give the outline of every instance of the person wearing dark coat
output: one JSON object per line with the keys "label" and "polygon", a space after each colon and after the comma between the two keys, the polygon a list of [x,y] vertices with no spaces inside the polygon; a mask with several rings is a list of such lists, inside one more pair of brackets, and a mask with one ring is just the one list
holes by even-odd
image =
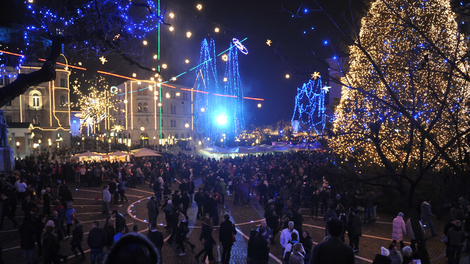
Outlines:
{"label": "person wearing dark coat", "polygon": [[266,231],[266,229],[262,227],[260,227],[258,233],[253,239],[253,243],[255,248],[253,257],[254,263],[261,264],[267,264],[269,260],[269,250],[267,241],[264,236]]}
{"label": "person wearing dark coat", "polygon": [[0,198],[2,202],[2,210],[0,224],[0,229],[3,229],[4,219],[6,217],[13,222],[14,226],[12,227],[15,228],[18,224],[13,217],[11,213],[11,209],[10,204],[11,202],[9,197],[7,197],[5,193],[0,194]]}
{"label": "person wearing dark coat", "polygon": [[148,233],[148,238],[156,248],[159,255],[160,256],[159,261],[157,264],[161,264],[162,249],[164,242],[163,233],[158,230],[157,229],[157,225],[156,223],[152,223],[150,229]]}
{"label": "person wearing dark coat", "polygon": [[332,218],[327,221],[328,235],[328,239],[314,247],[310,261],[310,264],[354,264],[355,262],[355,257],[352,248],[346,244],[342,242],[339,238],[342,232],[343,224],[340,219]]}
{"label": "person wearing dark coat", "polygon": [[356,210],[353,210],[350,214],[348,218],[347,230],[348,232],[349,240],[349,244],[352,249],[354,245],[354,252],[358,252],[359,250],[359,239],[362,234],[362,229],[361,227],[362,223],[360,217],[360,211]]}
{"label": "person wearing dark coat", "polygon": [[115,234],[116,236],[116,231],[114,227],[115,225],[115,219],[110,216],[108,216],[106,220],[106,222],[103,228],[106,233],[107,238],[107,242],[106,246],[108,250],[112,247],[114,239]]}
{"label": "person wearing dark coat", "polygon": [[41,237],[44,253],[43,251],[44,257],[43,263],[46,264],[52,264],[50,263],[59,264],[60,260],[58,252],[59,245],[58,242],[58,238],[56,234],[55,235],[55,230],[53,222],[49,220],[46,225],[45,229]]}
{"label": "person wearing dark coat", "polygon": [[48,187],[47,186],[46,191],[43,196],[43,213],[47,215],[48,216],[50,216],[51,212],[51,206],[50,208],[51,203],[51,199],[50,188]]}
{"label": "person wearing dark coat", "polygon": [[138,234],[134,233],[130,233],[121,237],[106,254],[105,264],[110,264],[131,263],[135,264],[160,263],[159,260],[160,258],[153,244],[145,236]]}
{"label": "person wearing dark coat", "polygon": [[84,252],[82,248],[83,232],[83,227],[81,222],[76,218],[74,220],[73,218],[74,228],[72,232],[72,241],[70,242],[71,248],[71,250],[74,254],[76,259],[78,260],[79,258],[78,254],[75,249],[78,249],[81,255],[81,262],[85,261],[86,260]]}
{"label": "person wearing dark coat", "polygon": [[182,209],[183,214],[187,217],[187,211],[190,203],[190,199],[187,193],[186,192],[182,192],[181,201],[182,206],[183,204],[183,211]]}
{"label": "person wearing dark coat", "polygon": [[376,254],[375,258],[374,259],[372,264],[391,264],[392,261],[390,257],[389,258],[390,252],[386,248],[382,247],[381,248],[381,254]]}
{"label": "person wearing dark coat", "polygon": [[201,188],[199,188],[199,190],[195,195],[194,200],[196,203],[198,207],[197,218],[198,220],[199,218],[199,217],[203,215],[203,204],[204,196],[203,192]]}
{"label": "person wearing dark coat", "polygon": [[254,239],[258,233],[256,230],[252,229],[250,233],[250,237],[248,241],[247,258],[247,263],[250,264],[254,263],[253,256],[254,258],[255,252],[255,243]]}
{"label": "person wearing dark coat", "polygon": [[[463,243],[465,240],[466,235],[465,231],[461,228],[461,223],[459,220],[455,220],[454,224],[456,225],[448,230],[447,235],[449,244],[447,249],[448,253],[447,255],[449,264],[452,263],[459,263],[460,260]],[[455,258],[455,262],[454,261]]]}
{"label": "person wearing dark coat", "polygon": [[116,228],[116,234],[121,232],[123,229],[126,230],[126,234],[128,232],[128,228],[126,222],[126,221],[123,215],[116,210],[113,210],[113,217],[115,218]]}
{"label": "person wearing dark coat", "polygon": [[42,256],[43,254],[43,248],[41,240],[41,236],[44,228],[45,228],[46,218],[47,217],[43,214],[39,215],[36,215],[33,219],[33,225],[35,229],[35,240],[38,246],[38,256]]}
{"label": "person wearing dark coat", "polygon": [[199,240],[203,243],[204,247],[195,257],[198,263],[199,261],[199,256],[203,254],[204,252],[203,260],[207,257],[206,256],[210,259],[208,260],[210,261],[214,260],[213,252],[213,247],[216,243],[212,236],[212,219],[210,218],[205,218],[203,222],[202,229]]}
{"label": "person wearing dark coat", "polygon": [[226,213],[224,216],[225,221],[221,223],[219,230],[219,242],[221,242],[223,247],[223,250],[221,263],[224,264],[228,264],[230,260],[231,250],[234,240],[233,242],[232,236],[236,234],[237,234],[237,232],[234,225],[230,220],[230,216]]}
{"label": "person wearing dark coat", "polygon": [[149,200],[147,204],[148,216],[149,220],[149,224],[156,223],[156,220],[158,216],[158,211],[157,204],[155,196],[152,196]]}
{"label": "person wearing dark coat", "polygon": [[87,240],[88,245],[90,248],[91,252],[91,264],[95,264],[95,260],[97,260],[97,263],[100,264],[102,263],[103,255],[103,249],[106,245],[106,239],[107,239],[105,231],[101,228],[99,228],[99,223],[98,221],[94,221],[92,225],[93,229],[89,232]]}
{"label": "person wearing dark coat", "polygon": [[23,222],[18,229],[20,236],[21,241],[20,243],[20,247],[23,251],[23,253],[24,259],[26,264],[30,264],[34,263],[34,257],[35,237],[35,233],[36,231],[30,219],[26,217],[25,218]]}

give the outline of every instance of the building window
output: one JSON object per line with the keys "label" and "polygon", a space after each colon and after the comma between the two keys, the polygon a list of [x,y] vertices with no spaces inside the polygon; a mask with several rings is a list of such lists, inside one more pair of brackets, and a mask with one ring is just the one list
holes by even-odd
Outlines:
{"label": "building window", "polygon": [[148,105],[149,104],[145,103],[143,105],[143,112],[148,112]]}
{"label": "building window", "polygon": [[5,116],[7,123],[11,123],[12,121],[12,116],[11,115],[7,115]]}
{"label": "building window", "polygon": [[178,139],[179,137],[179,135],[177,134],[175,134],[175,139]]}
{"label": "building window", "polygon": [[171,91],[170,94],[171,94],[171,98],[174,99],[176,98],[176,91]]}
{"label": "building window", "polygon": [[60,78],[60,87],[64,87],[67,88],[68,87],[67,84],[66,78]]}
{"label": "building window", "polygon": [[6,106],[11,106],[12,105],[12,101],[10,100],[6,102]]}
{"label": "building window", "polygon": [[171,120],[171,127],[176,127],[176,120]]}
{"label": "building window", "polygon": [[138,107],[137,111],[140,112],[142,112],[142,103],[138,103]]}
{"label": "building window", "polygon": [[188,100],[189,96],[188,97],[188,93],[184,92],[183,93],[183,100]]}
{"label": "building window", "polygon": [[9,76],[5,76],[5,85],[11,84],[10,83],[10,77]]}
{"label": "building window", "polygon": [[67,103],[66,102],[65,96],[61,95],[63,96],[60,96],[59,102],[60,100],[60,105],[63,106]]}
{"label": "building window", "polygon": [[40,105],[40,97],[38,93],[34,93],[32,96],[33,102],[33,107],[39,107]]}
{"label": "building window", "polygon": [[176,105],[171,105],[171,114],[176,114]]}
{"label": "building window", "polygon": [[186,115],[190,114],[189,107],[188,106],[184,106],[183,109],[185,115]]}
{"label": "building window", "polygon": [[40,116],[37,115],[33,116],[33,117],[32,121],[33,125],[40,125],[39,117]]}
{"label": "building window", "polygon": [[3,85],[4,83],[3,76],[0,76],[0,85]]}
{"label": "building window", "polygon": [[188,140],[190,138],[190,134],[188,132],[187,137]]}

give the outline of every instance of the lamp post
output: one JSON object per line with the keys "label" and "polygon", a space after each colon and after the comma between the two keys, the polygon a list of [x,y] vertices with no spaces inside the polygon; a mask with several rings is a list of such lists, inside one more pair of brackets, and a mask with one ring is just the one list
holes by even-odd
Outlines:
{"label": "lamp post", "polygon": [[17,141],[16,144],[17,151],[17,155],[18,161],[20,159],[20,155],[19,150],[20,142]]}
{"label": "lamp post", "polygon": [[41,147],[42,143],[41,145],[41,139],[38,140],[39,150],[39,154],[41,151]]}

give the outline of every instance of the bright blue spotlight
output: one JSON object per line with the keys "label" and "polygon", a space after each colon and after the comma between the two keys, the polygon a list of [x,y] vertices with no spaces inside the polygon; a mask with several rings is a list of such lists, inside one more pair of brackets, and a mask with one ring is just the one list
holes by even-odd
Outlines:
{"label": "bright blue spotlight", "polygon": [[323,42],[325,46],[326,45],[328,44],[328,40],[326,40]]}
{"label": "bright blue spotlight", "polygon": [[223,126],[227,124],[227,116],[224,114],[220,114],[222,115],[216,116],[216,122],[219,126]]}
{"label": "bright blue spotlight", "polygon": [[336,60],[337,58],[337,56],[333,56],[333,60]]}
{"label": "bright blue spotlight", "polygon": [[304,31],[303,30],[303,34],[306,34],[308,32]]}
{"label": "bright blue spotlight", "polygon": [[308,11],[308,9],[304,9],[304,13],[307,13]]}

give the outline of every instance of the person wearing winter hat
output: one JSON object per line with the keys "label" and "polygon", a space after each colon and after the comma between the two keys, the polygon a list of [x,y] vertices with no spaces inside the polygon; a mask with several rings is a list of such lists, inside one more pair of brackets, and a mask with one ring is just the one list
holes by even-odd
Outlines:
{"label": "person wearing winter hat", "polygon": [[400,241],[400,248],[403,248],[404,246],[403,240],[407,233],[406,225],[403,219],[404,214],[401,211],[393,221],[393,225],[392,236],[393,244],[396,244],[396,241]]}
{"label": "person wearing winter hat", "polygon": [[381,247],[381,252],[380,254],[376,254],[375,258],[372,264],[391,264],[391,260],[389,256],[390,254],[389,250],[384,247]]}
{"label": "person wearing winter hat", "polygon": [[417,252],[413,252],[413,249],[411,247],[407,246],[402,249],[403,253],[403,262],[401,263],[410,263],[413,261],[411,260],[419,259],[419,254],[418,256]]}

